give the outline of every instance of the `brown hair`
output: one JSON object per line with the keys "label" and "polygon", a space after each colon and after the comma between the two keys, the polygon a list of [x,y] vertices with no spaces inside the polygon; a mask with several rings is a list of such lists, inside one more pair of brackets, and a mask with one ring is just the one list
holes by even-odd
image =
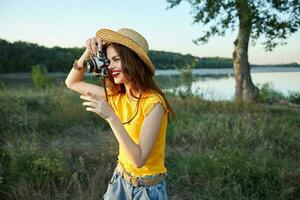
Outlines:
{"label": "brown hair", "polygon": [[[153,73],[139,57],[135,52],[128,48],[120,44],[115,43],[111,43],[111,44],[118,54],[121,60],[122,70],[126,79],[132,83],[134,90],[151,91],[157,92],[158,94],[162,96],[164,100],[169,111],[169,117],[174,118],[174,112],[169,103],[165,95],[155,82],[153,78]],[[109,78],[105,80],[107,86],[112,93],[113,96],[119,93],[125,93],[126,91],[124,84],[115,84],[112,77],[110,75]],[[108,46],[104,46],[103,50],[105,53]],[[132,95],[132,91],[128,91]],[[137,98],[139,97],[134,97]]]}

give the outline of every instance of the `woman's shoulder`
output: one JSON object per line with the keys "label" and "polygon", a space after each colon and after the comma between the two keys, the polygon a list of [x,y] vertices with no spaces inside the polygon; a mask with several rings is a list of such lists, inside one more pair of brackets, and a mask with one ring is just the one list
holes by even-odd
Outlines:
{"label": "woman's shoulder", "polygon": [[148,90],[150,91],[144,91],[142,95],[142,97],[149,98],[150,98],[153,97],[151,98],[156,97],[161,97],[161,96],[158,92],[153,90]]}
{"label": "woman's shoulder", "polygon": [[157,92],[155,91],[147,91],[145,92],[144,92],[141,98],[146,102],[150,102],[160,100],[160,101],[164,101],[163,97]]}
{"label": "woman's shoulder", "polygon": [[141,100],[143,103],[144,112],[146,115],[151,111],[155,104],[159,103],[163,106],[165,111],[168,112],[167,106],[165,101],[161,94],[155,91],[147,91],[142,95],[142,99]]}

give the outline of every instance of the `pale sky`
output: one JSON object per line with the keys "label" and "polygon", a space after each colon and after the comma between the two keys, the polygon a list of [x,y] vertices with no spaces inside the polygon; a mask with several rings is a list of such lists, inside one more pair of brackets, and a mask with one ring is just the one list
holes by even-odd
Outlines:
{"label": "pale sky", "polygon": [[[190,54],[201,57],[232,57],[233,47],[233,42],[236,37],[236,32],[230,33],[224,37],[214,37],[205,45],[197,46],[192,41],[200,36],[204,28],[198,24],[192,24],[193,19],[190,13],[190,7],[187,3],[183,3],[176,7],[171,9],[165,9],[168,5],[166,0],[129,0],[125,1],[119,0],[27,0],[0,0],[0,38],[5,39],[12,42],[20,40],[35,43],[49,47],[57,46],[66,47],[80,47],[84,46],[85,40],[93,36],[98,29],[105,28],[116,30],[124,27],[131,28],[141,33],[147,40],[149,44],[150,50],[158,50]],[[287,39],[287,45],[278,47],[272,52],[265,52],[262,45],[250,46],[249,53],[249,59],[251,64],[266,64],[300,62],[300,31],[299,31]]]}

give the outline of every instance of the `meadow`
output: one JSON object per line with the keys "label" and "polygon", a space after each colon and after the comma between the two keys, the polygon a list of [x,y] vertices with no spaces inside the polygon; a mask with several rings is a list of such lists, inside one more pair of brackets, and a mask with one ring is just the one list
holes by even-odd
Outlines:
{"label": "meadow", "polygon": [[[276,103],[238,104],[228,101],[207,101],[189,94],[183,94],[176,96],[171,92],[167,94],[177,116],[169,122],[167,134],[166,156],[167,176],[169,199],[201,199],[205,200],[222,199],[242,200],[251,199],[300,199],[300,107],[295,105],[286,103]],[[101,198],[105,191],[109,180],[116,165],[118,149],[116,140],[107,123],[93,113],[86,112],[78,95],[66,88],[63,81],[47,88],[38,90],[21,84],[12,87],[1,84],[0,91],[0,199],[40,200],[61,199],[92,200]]]}

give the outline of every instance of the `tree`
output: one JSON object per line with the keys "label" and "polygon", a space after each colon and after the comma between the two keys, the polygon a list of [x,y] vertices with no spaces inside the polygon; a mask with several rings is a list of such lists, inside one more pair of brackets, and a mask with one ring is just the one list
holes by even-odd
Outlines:
{"label": "tree", "polygon": [[[234,31],[234,30],[238,29],[238,34],[236,39],[234,42],[233,62],[236,84],[235,97],[236,101],[245,101],[252,102],[257,98],[259,89],[253,84],[250,73],[250,66],[248,60],[248,46],[250,38],[254,45],[258,38],[262,38],[264,47],[271,52],[278,44],[286,44],[282,41],[285,39],[291,34],[297,31],[300,26],[300,4],[299,0],[187,0],[191,5],[194,19],[194,23],[199,23],[205,25],[209,25],[208,29],[204,30],[203,35],[193,42],[197,44],[202,43],[207,43],[209,38],[215,35],[223,36],[230,30]],[[171,8],[180,4],[182,0],[167,0]]]}

